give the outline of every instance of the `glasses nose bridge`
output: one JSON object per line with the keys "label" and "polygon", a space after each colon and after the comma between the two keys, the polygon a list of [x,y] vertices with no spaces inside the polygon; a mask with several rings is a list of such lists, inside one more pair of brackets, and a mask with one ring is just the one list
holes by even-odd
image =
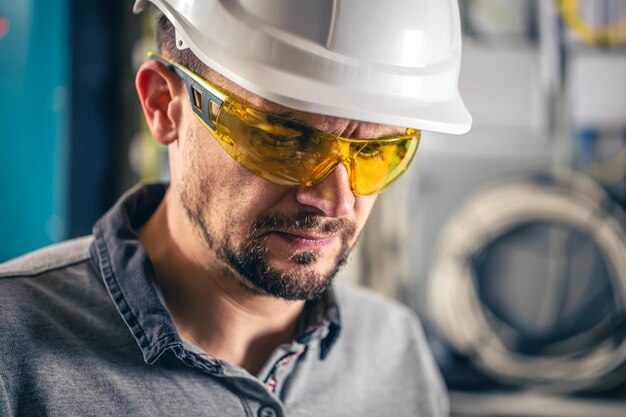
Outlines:
{"label": "glasses nose bridge", "polygon": [[314,178],[310,183],[310,185],[315,185],[321,183],[341,165],[345,167],[348,178],[347,178],[349,187],[352,192],[354,192],[356,183],[355,180],[355,172],[354,161],[351,154],[342,150],[335,158],[329,159],[322,170]]}
{"label": "glasses nose bridge", "polygon": [[345,141],[340,138],[336,138],[339,145],[339,154],[336,159],[336,163],[335,168],[340,164],[344,164],[349,174],[352,168],[351,166],[353,162],[355,153],[352,150],[352,146],[351,142]]}
{"label": "glasses nose bridge", "polygon": [[340,160],[337,165],[342,164],[346,169],[350,190],[355,194],[356,186],[356,170],[356,161],[355,157],[358,152],[353,149],[353,143],[349,141],[341,140],[341,138],[337,138],[340,145]]}
{"label": "glasses nose bridge", "polygon": [[356,170],[354,166],[354,159],[350,156],[346,157],[348,158],[343,158],[340,163],[345,167],[347,174],[347,178],[350,189],[353,193],[355,192],[356,182]]}
{"label": "glasses nose bridge", "polygon": [[348,186],[353,195],[356,194],[356,170],[355,161],[353,157],[349,156],[342,159],[341,162],[334,168],[337,169],[340,164],[344,166],[346,170]]}
{"label": "glasses nose bridge", "polygon": [[342,165],[345,167],[347,176],[347,184],[351,192],[354,193],[356,185],[355,178],[355,171],[350,157],[345,157],[341,158],[337,158],[333,161],[328,164],[324,170],[311,181],[309,181],[307,185],[311,186],[315,186],[325,181],[330,176]]}

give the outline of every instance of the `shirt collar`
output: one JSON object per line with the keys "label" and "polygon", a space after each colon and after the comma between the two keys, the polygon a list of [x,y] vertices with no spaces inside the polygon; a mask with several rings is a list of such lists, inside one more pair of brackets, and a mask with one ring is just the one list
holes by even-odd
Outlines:
{"label": "shirt collar", "polygon": [[[184,346],[176,330],[173,320],[161,297],[155,281],[153,267],[135,231],[147,221],[154,212],[163,198],[167,189],[166,184],[140,184],[125,193],[111,209],[93,227],[94,241],[91,247],[92,259],[99,268],[108,291],[119,312],[139,345],[145,361],[150,364],[155,362],[167,349]],[[307,302],[299,323],[296,341],[306,344],[314,340],[320,339],[320,357],[324,360],[339,335],[340,328],[339,311],[333,289],[329,287],[318,300]]]}
{"label": "shirt collar", "polygon": [[339,308],[333,288],[329,287],[326,291],[324,291],[319,299],[306,302],[296,330],[296,341],[304,344],[308,343],[311,339],[316,338],[320,339],[320,358],[323,359],[327,356],[332,346],[338,337],[340,332],[340,321]]}

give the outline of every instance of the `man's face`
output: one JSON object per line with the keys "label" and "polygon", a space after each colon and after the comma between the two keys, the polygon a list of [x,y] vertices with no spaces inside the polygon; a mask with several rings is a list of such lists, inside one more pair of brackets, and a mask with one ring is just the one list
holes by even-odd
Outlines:
{"label": "man's face", "polygon": [[[350,191],[345,168],[341,166],[322,182],[314,187],[294,188],[276,185],[253,174],[241,166],[223,150],[205,127],[193,115],[185,90],[181,85],[181,93],[186,101],[179,127],[179,138],[170,148],[171,190],[177,197],[187,219],[197,232],[194,238],[201,240],[208,264],[216,262],[230,271],[245,287],[254,292],[291,300],[315,298],[326,288],[354,245],[374,204],[376,196],[356,196]],[[327,132],[374,138],[398,133],[398,129],[341,119],[290,111],[291,116]],[[216,84],[258,108],[277,113],[283,113],[288,110],[243,90],[226,79],[213,74],[210,79]]]}

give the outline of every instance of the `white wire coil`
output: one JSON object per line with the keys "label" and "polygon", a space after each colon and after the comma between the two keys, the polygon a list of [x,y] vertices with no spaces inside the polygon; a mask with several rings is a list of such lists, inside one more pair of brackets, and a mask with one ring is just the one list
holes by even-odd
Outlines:
{"label": "white wire coil", "polygon": [[537,386],[552,392],[569,392],[593,388],[601,384],[605,386],[624,381],[626,377],[618,372],[626,362],[626,334],[614,334],[597,344],[593,349],[561,357],[533,356],[521,354],[506,347],[493,324],[486,316],[476,289],[470,260],[487,244],[518,226],[535,222],[552,222],[582,230],[593,239],[605,259],[620,310],[623,315],[626,298],[626,236],[624,214],[616,203],[611,201],[603,190],[589,179],[579,174],[565,173],[537,180],[525,180],[506,183],[483,191],[470,200],[446,227],[441,236],[429,280],[429,307],[434,325],[454,348],[475,360],[476,365],[502,381]]}

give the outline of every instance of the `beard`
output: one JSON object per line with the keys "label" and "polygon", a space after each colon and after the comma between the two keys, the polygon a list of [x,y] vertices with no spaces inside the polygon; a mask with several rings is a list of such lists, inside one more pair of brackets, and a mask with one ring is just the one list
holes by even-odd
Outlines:
{"label": "beard", "polygon": [[[286,300],[312,300],[318,298],[329,286],[340,269],[347,261],[353,242],[356,231],[356,224],[346,219],[331,219],[312,213],[303,211],[292,214],[277,214],[263,215],[256,218],[240,245],[234,245],[230,236],[226,233],[221,236],[210,227],[203,213],[208,213],[209,201],[207,194],[200,198],[201,202],[194,204],[188,193],[183,192],[180,196],[187,215],[191,221],[200,231],[208,248],[213,251],[219,260],[229,267],[243,287],[256,294],[267,295]],[[283,271],[271,266],[271,258],[267,246],[267,239],[275,231],[309,233],[325,235],[332,234],[340,238],[341,246],[328,272],[322,273],[315,266],[321,255],[319,250],[293,250],[288,259],[288,263],[298,267],[296,272]],[[224,230],[236,230],[234,222]]]}
{"label": "beard", "polygon": [[[249,288],[256,292],[288,300],[310,300],[318,298],[332,282],[337,273],[346,262],[351,248],[350,243],[355,232],[355,226],[347,220],[341,219],[334,219],[323,222],[322,217],[311,213],[302,212],[292,216],[276,214],[259,217],[254,223],[243,247],[239,250],[235,250],[231,246],[224,243],[216,248],[217,257],[225,262],[241,276]],[[319,251],[315,250],[302,251],[294,251],[289,258],[289,262],[300,267],[301,272],[291,273],[280,271],[271,266],[268,251],[265,243],[269,236],[268,232],[277,230],[284,232],[310,232],[326,234],[331,233],[337,233],[341,241],[341,247],[330,271],[325,274],[316,270],[315,265],[320,256]]]}

